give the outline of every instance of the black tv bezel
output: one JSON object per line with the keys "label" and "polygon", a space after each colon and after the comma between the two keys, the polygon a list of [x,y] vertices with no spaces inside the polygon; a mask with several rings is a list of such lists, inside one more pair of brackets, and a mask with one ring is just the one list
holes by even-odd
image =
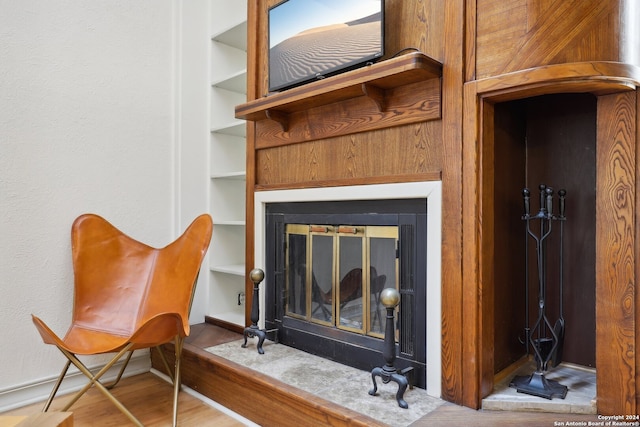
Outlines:
{"label": "black tv bezel", "polygon": [[267,84],[269,93],[276,93],[297,87],[335,75],[365,66],[378,60],[384,56],[385,50],[385,0],[380,0],[381,27],[380,32],[380,50],[379,52],[335,67],[322,73],[319,73],[313,76],[306,76],[275,87],[271,86],[270,66],[271,58],[269,43],[271,30],[270,21],[271,11],[276,8],[292,0],[288,0],[284,0],[268,8],[267,13],[267,56]]}

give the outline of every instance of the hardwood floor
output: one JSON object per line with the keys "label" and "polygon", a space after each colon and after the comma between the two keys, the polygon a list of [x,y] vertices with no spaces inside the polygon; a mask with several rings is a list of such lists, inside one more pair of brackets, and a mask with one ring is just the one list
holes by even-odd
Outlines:
{"label": "hardwood floor", "polygon": [[[113,390],[113,394],[146,426],[171,426],[172,412],[173,386],[151,372],[123,379]],[[116,427],[131,425],[130,421],[97,389],[92,388],[71,407],[69,411],[73,412],[74,426],[79,427],[89,426]],[[232,427],[244,426],[243,423],[216,409],[199,399],[183,391],[179,395],[179,409],[178,422],[180,426],[191,427],[211,426]],[[0,415],[32,415],[41,411],[43,403],[39,403],[10,411]],[[54,399],[50,411],[60,410],[71,395],[66,395]]]}
{"label": "hardwood floor", "polygon": [[[249,373],[248,377],[257,381],[257,385],[248,386],[249,379],[241,379],[237,366],[223,366],[224,362],[215,357],[209,358],[203,349],[210,346],[239,339],[242,335],[212,325],[202,324],[193,326],[192,332],[185,345],[184,383],[204,395],[214,394],[210,398],[264,426],[339,425],[351,426],[380,425],[367,417],[314,397],[288,386],[283,386],[282,396],[273,390],[266,390],[267,386],[279,387],[280,385],[255,373]],[[550,413],[486,411],[471,409],[447,403],[412,424],[411,427],[448,427],[454,425],[462,425],[472,427],[497,427],[506,426],[536,427],[553,426],[557,423],[598,421],[596,415],[554,414]],[[172,386],[151,372],[123,379],[113,392],[146,426],[170,426],[172,414]],[[97,389],[90,389],[72,408],[75,426],[116,426],[129,425],[129,421]],[[243,426],[241,422],[182,391],[179,397],[179,425],[187,427],[194,426],[215,426],[228,427]],[[0,415],[30,415],[41,411],[42,402],[4,413]],[[63,396],[54,400],[52,410],[62,407],[69,396]],[[251,389],[258,389],[263,395],[252,401]],[[289,414],[289,418],[279,418],[278,414]],[[227,375],[232,376],[232,381],[227,381]],[[258,402],[248,406],[247,402]]]}
{"label": "hardwood floor", "polygon": [[589,421],[593,423],[600,421],[595,415],[561,414],[533,412],[518,412],[475,410],[453,404],[447,403],[410,425],[410,427],[447,427],[454,426],[477,427],[547,427],[562,425],[587,425]]}
{"label": "hardwood floor", "polygon": [[[125,378],[111,391],[145,426],[171,426],[173,389],[172,385],[153,373],[145,374]],[[102,427],[131,425],[130,421],[100,392],[93,387],[70,408],[74,417],[74,426],[97,426]],[[180,426],[189,427],[215,426],[228,427],[244,426],[243,423],[216,409],[199,399],[183,391],[179,395],[179,409],[178,422]],[[192,326],[190,335],[185,341],[186,345],[203,348],[235,340],[242,336],[237,333],[204,323]],[[40,412],[44,403],[42,402],[3,413],[0,416],[11,415],[31,415]],[[52,404],[51,411],[62,408],[70,396],[57,397]]]}

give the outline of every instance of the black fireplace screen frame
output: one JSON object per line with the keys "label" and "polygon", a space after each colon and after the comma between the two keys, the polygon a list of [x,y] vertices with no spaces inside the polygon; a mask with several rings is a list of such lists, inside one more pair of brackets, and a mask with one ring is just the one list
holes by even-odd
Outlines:
{"label": "black fireplace screen frame", "polygon": [[[399,289],[401,297],[398,313],[396,350],[398,355],[396,366],[400,369],[413,367],[413,381],[416,386],[426,389],[426,311],[427,199],[412,199],[271,203],[266,206],[265,231],[265,324],[266,329],[278,332],[269,334],[269,339],[277,339],[280,343],[363,370],[370,370],[382,361],[383,341],[381,337],[363,335],[286,315],[286,276],[285,265],[286,224],[295,224],[373,226],[398,226]],[[387,283],[388,287],[393,287],[395,283]]]}

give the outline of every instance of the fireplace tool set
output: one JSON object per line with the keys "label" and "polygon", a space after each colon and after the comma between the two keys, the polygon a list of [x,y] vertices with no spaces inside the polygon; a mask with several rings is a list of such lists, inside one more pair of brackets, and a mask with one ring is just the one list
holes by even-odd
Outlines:
{"label": "fireplace tool set", "polygon": [[[555,397],[566,398],[567,387],[553,380],[545,378],[545,373],[550,366],[555,367],[561,362],[564,342],[563,295],[563,224],[566,219],[565,214],[565,206],[566,190],[558,190],[558,215],[553,214],[553,189],[541,183],[539,187],[540,193],[540,207],[537,213],[531,214],[530,207],[530,190],[526,188],[522,191],[524,202],[524,214],[522,218],[526,223],[526,237],[534,239],[536,246],[536,257],[538,284],[538,315],[532,328],[529,327],[529,245],[526,244],[525,255],[526,259],[525,266],[525,344],[527,348],[527,355],[532,347],[536,363],[536,371],[529,376],[517,376],[509,384],[519,392],[549,399]],[[552,225],[558,222],[559,252],[558,268],[559,272],[558,286],[559,294],[559,317],[553,326],[547,315],[547,240],[552,232]],[[539,227],[534,231],[531,223],[538,223]]]}

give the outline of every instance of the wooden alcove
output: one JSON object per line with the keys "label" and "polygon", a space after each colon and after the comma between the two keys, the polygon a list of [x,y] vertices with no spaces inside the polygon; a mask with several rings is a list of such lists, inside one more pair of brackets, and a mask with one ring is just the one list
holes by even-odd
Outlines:
{"label": "wooden alcove", "polygon": [[[586,330],[595,325],[593,358],[597,369],[597,408],[602,414],[636,414],[640,407],[640,356],[637,352],[640,294],[636,289],[636,278],[640,276],[640,227],[635,217],[639,206],[637,165],[640,69],[638,33],[633,28],[640,19],[640,9],[626,0],[386,0],[385,50],[392,53],[377,64],[267,97],[266,34],[267,9],[280,0],[249,0],[248,35],[248,102],[237,107],[237,116],[247,119],[247,272],[254,267],[254,194],[258,191],[442,179],[443,214],[442,239],[442,398],[460,404],[479,409],[483,397],[491,392],[495,374],[522,355],[508,341],[514,332],[500,325],[510,322],[520,327],[518,293],[508,293],[507,283],[513,280],[503,266],[517,261],[504,259],[507,248],[518,244],[501,225],[511,208],[521,212],[521,187],[526,178],[516,168],[535,161],[525,155],[523,136],[544,141],[562,126],[546,124],[555,115],[549,106],[572,110],[568,122],[595,153],[583,176],[579,165],[573,164],[569,181],[593,183],[585,211],[594,213],[592,221],[585,220],[592,234],[591,272],[585,276],[593,290],[591,320],[573,320]],[[576,151],[561,149],[549,141],[543,148],[551,157],[576,156]],[[496,304],[514,304],[511,314],[497,311]],[[391,57],[410,46],[416,53]],[[558,169],[538,160],[536,168]],[[545,125],[549,134],[530,132]]]}
{"label": "wooden alcove", "polygon": [[470,130],[465,136],[464,172],[478,176],[478,181],[465,180],[465,212],[475,212],[473,219],[465,220],[463,232],[473,233],[476,238],[464,242],[478,251],[474,257],[467,253],[468,262],[475,264],[466,277],[478,284],[479,302],[478,307],[479,323],[478,346],[481,396],[488,394],[492,388],[494,374],[522,355],[505,336],[513,336],[522,322],[524,291],[513,287],[514,282],[522,284],[524,259],[523,226],[517,215],[522,209],[521,189],[526,185],[533,186],[542,179],[558,179],[574,191],[573,219],[577,222],[571,244],[578,255],[565,257],[565,268],[571,272],[565,291],[565,319],[573,324],[571,337],[566,338],[565,360],[578,364],[597,367],[597,406],[600,413],[627,413],[635,407],[635,387],[629,379],[635,377],[635,356],[626,351],[635,345],[636,329],[632,318],[638,315],[629,285],[635,281],[633,236],[635,232],[637,111],[636,86],[640,81],[637,68],[606,62],[555,65],[467,83],[465,87],[465,127]]}

